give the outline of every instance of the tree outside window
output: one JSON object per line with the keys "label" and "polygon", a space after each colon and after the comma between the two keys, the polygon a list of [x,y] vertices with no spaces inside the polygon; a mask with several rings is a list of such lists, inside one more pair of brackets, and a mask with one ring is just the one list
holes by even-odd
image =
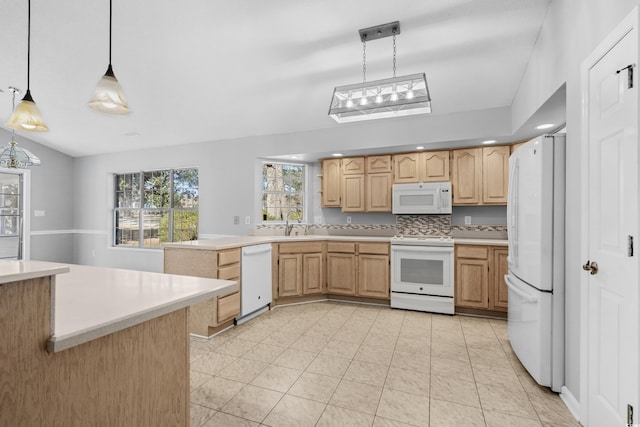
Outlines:
{"label": "tree outside window", "polygon": [[276,163],[270,162],[263,162],[262,167],[262,219],[263,223],[272,223],[285,222],[288,214],[290,220],[304,221],[305,204],[305,182],[306,166],[299,164]]}

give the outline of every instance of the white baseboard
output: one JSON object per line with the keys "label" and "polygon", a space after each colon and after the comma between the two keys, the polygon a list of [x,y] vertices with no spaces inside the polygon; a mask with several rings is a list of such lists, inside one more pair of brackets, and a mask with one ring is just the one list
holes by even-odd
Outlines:
{"label": "white baseboard", "polygon": [[576,420],[580,422],[580,416],[579,418],[580,410],[580,404],[571,392],[565,385],[561,389],[560,397],[567,407]]}

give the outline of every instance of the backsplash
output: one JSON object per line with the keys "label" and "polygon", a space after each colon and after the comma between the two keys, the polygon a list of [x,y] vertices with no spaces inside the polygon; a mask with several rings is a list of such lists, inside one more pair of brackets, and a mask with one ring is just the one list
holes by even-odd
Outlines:
{"label": "backsplash", "polygon": [[451,215],[398,215],[396,218],[396,225],[399,234],[407,236],[447,236],[451,235]]}

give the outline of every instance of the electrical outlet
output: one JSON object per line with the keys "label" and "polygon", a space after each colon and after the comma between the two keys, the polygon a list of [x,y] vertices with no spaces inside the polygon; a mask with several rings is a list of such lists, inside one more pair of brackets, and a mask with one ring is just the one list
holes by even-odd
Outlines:
{"label": "electrical outlet", "polygon": [[464,220],[465,225],[471,225],[471,216],[466,216],[465,215]]}
{"label": "electrical outlet", "polygon": [[322,222],[322,217],[320,216],[314,216],[314,223],[317,224],[321,224]]}
{"label": "electrical outlet", "polygon": [[245,216],[245,224],[247,225],[251,224],[251,217],[249,216]]}
{"label": "electrical outlet", "polygon": [[233,224],[235,225],[239,225],[239,223],[240,217],[238,216],[234,216],[233,219]]}
{"label": "electrical outlet", "polygon": [[34,216],[37,217],[41,217],[45,216],[45,210],[34,210]]}
{"label": "electrical outlet", "polygon": [[351,216],[347,216],[346,219],[347,224],[351,224],[352,222],[352,218]]}

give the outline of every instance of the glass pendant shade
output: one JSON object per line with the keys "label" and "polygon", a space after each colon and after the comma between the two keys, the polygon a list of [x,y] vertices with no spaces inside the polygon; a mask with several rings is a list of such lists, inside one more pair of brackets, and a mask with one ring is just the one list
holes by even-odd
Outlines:
{"label": "glass pendant shade", "polygon": [[9,168],[25,168],[31,166],[36,166],[40,165],[40,159],[32,153],[24,148],[18,147],[16,141],[12,139],[7,147],[0,151],[0,167]]}
{"label": "glass pendant shade", "polygon": [[6,123],[7,127],[15,130],[35,132],[45,132],[49,130],[43,120],[40,112],[31,95],[28,89],[21,102],[15,109],[11,117]]}
{"label": "glass pendant shade", "polygon": [[89,107],[99,112],[117,115],[125,115],[129,113],[129,107],[119,83],[113,72],[111,64],[110,64],[104,76],[99,81],[92,97],[88,103]]}
{"label": "glass pendant shade", "polygon": [[[329,116],[339,123],[343,123],[384,118],[431,113],[431,99],[424,72],[410,75],[336,87],[333,93],[329,112]],[[375,99],[375,102],[367,102],[368,98]]]}

